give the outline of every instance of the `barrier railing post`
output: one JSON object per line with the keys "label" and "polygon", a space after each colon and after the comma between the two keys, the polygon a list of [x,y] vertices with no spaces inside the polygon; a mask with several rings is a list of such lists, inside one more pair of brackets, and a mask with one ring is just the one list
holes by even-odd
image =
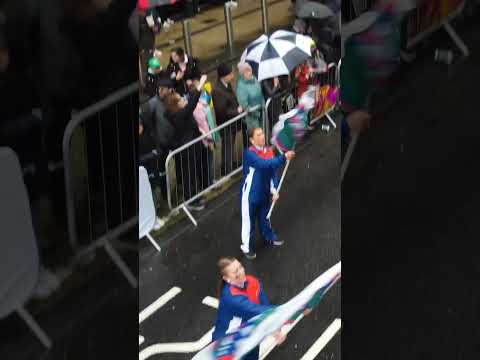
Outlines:
{"label": "barrier railing post", "polygon": [[182,27],[184,40],[185,50],[188,55],[193,56],[192,42],[191,35],[191,28],[190,19],[184,19],[182,22]]}
{"label": "barrier railing post", "polygon": [[77,220],[77,214],[75,202],[76,199],[74,189],[73,165],[71,155],[71,144],[73,136],[78,127],[86,122],[91,117],[106,108],[113,105],[120,100],[137,93],[139,88],[138,83],[134,83],[117,91],[101,101],[93,105],[74,115],[66,127],[63,138],[62,145],[64,168],[64,174],[66,203],[66,207],[68,238],[73,252],[76,253],[80,250],[80,246],[78,237]]}
{"label": "barrier railing post", "polygon": [[270,137],[271,129],[269,129],[270,120],[269,117],[268,109],[271,103],[272,99],[273,98],[268,98],[263,109],[263,117],[262,115],[263,121],[263,125],[265,137],[267,143],[270,143]]}
{"label": "barrier railing post", "polygon": [[239,5],[235,2],[233,1],[229,1],[224,4],[224,11],[226,30],[227,42],[230,52],[234,51],[233,50],[234,44],[234,32],[233,28],[232,9],[234,9]]}
{"label": "barrier railing post", "polygon": [[267,0],[261,0],[261,4],[262,22],[262,28],[265,35],[268,35],[269,33],[268,13],[268,4]]}
{"label": "barrier railing post", "polygon": [[[171,215],[182,209],[196,227],[196,221],[188,209],[188,205],[197,200],[206,193],[228,181],[231,177],[241,171],[241,165],[235,164],[233,155],[234,151],[235,139],[230,128],[233,124],[237,130],[237,123],[242,124],[243,118],[250,112],[257,111],[262,111],[263,106],[257,105],[247,111],[240,114],[221,125],[214,128],[200,136],[170,152],[165,160],[166,176],[167,200]],[[200,147],[195,150],[195,145],[216,134],[223,133],[224,137],[221,141],[226,141],[229,136],[231,149],[225,164],[230,164],[228,172],[225,169],[225,174],[214,183],[207,180],[207,184],[205,185],[204,173],[198,175],[196,166],[191,167],[186,170],[188,174],[183,174],[183,170],[181,171],[182,177],[182,186],[185,186],[192,175],[194,177],[187,187],[188,193],[184,191],[183,199],[179,201],[178,190],[176,201],[173,201],[172,196],[173,183],[169,169],[172,159],[176,160],[175,167],[181,166],[177,160],[183,161],[188,160],[188,156],[180,156],[186,151],[200,151]],[[196,185],[191,190],[189,185],[193,185],[193,181]],[[196,178],[204,176],[202,181]],[[199,181],[201,186],[198,187]],[[240,125],[241,130],[243,125]],[[181,155],[176,157],[177,154]]]}

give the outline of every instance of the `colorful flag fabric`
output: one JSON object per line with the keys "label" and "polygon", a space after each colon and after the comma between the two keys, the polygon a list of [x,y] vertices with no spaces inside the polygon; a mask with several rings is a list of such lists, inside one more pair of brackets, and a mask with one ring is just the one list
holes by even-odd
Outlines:
{"label": "colorful flag fabric", "polygon": [[332,109],[336,104],[339,98],[339,87],[329,85],[325,85],[318,88],[316,95],[316,106],[314,112],[313,117],[317,117],[322,116]]}
{"label": "colorful flag fabric", "polygon": [[214,342],[197,354],[192,360],[239,360],[262,342],[267,337],[278,331],[285,325],[293,323],[297,317],[307,309],[311,309],[318,305],[321,300],[326,293],[341,277],[341,262],[339,262],[317,278],[296,296],[286,303],[277,307],[272,308],[248,321],[237,329]]}
{"label": "colorful flag fabric", "polygon": [[275,146],[282,152],[285,152],[293,149],[298,141],[305,135],[308,127],[308,113],[306,110],[304,105],[299,105],[288,113],[282,114],[272,130],[272,136],[271,143]]}

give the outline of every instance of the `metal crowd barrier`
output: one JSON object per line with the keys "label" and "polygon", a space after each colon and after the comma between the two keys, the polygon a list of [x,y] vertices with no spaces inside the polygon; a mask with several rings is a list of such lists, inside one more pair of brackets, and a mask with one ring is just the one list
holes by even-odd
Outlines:
{"label": "metal crowd barrier", "polygon": [[63,141],[63,158],[65,170],[66,204],[69,240],[77,259],[93,251],[98,247],[103,246],[107,252],[126,277],[132,286],[137,287],[137,281],[110,243],[109,241],[117,238],[132,230],[138,222],[137,208],[138,200],[138,185],[137,146],[136,136],[138,130],[135,126],[138,115],[138,82],[121,89],[99,102],[73,115],[65,130]]}
{"label": "metal crowd barrier", "polygon": [[[183,210],[196,227],[197,223],[190,210],[194,209],[196,201],[200,200],[205,195],[226,182],[233,176],[241,172],[243,161],[243,150],[248,142],[244,118],[253,112],[261,111],[260,119],[268,142],[274,122],[267,121],[269,107],[272,102],[271,98],[266,101],[265,106],[257,106],[239,115],[193,140],[170,152],[165,160],[167,197],[169,209],[173,213]],[[315,75],[313,84],[319,89],[327,84],[333,87],[339,87],[339,64],[330,63],[325,72]],[[311,124],[326,116],[334,130],[337,126],[331,115],[337,104],[333,105],[311,120]],[[292,94],[296,99],[296,88],[292,87]],[[284,92],[278,95],[283,96],[289,95]],[[214,141],[215,135],[221,138]]]}
{"label": "metal crowd barrier", "polygon": [[428,3],[421,4],[409,13],[405,18],[402,26],[405,46],[406,50],[410,49],[428,37],[433,33],[442,28],[448,33],[454,43],[460,50],[464,56],[468,56],[469,52],[468,48],[460,38],[451,25],[451,21],[461,15],[466,5],[466,1],[464,0],[454,8],[451,8],[444,12],[441,17],[434,18],[426,16],[429,12]]}
{"label": "metal crowd barrier", "polygon": [[[191,141],[170,152],[165,160],[166,176],[167,199],[170,210],[174,213],[182,209],[196,227],[197,223],[189,210],[192,203],[200,199],[206,194],[229,180],[233,176],[241,171],[243,160],[243,149],[248,142],[244,118],[252,113],[260,111],[262,124],[264,127],[264,107],[258,105]],[[211,139],[215,136],[219,136],[221,140],[213,143]],[[241,144],[241,151],[237,150]],[[171,170],[175,167],[175,171]]]}

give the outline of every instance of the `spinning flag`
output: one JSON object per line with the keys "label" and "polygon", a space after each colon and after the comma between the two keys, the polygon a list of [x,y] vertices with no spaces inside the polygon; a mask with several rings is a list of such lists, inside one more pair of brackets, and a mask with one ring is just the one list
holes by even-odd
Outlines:
{"label": "spinning flag", "polygon": [[309,122],[308,112],[314,107],[315,101],[315,89],[313,88],[305,92],[302,96],[297,107],[286,113],[279,116],[279,119],[272,130],[272,134],[271,143],[277,147],[282,153],[294,149],[296,144],[305,134],[308,128]]}
{"label": "spinning flag", "polygon": [[308,115],[303,106],[300,106],[280,116],[272,131],[272,136],[271,143],[277,147],[282,153],[294,149],[295,145],[306,133],[308,126]]}
{"label": "spinning flag", "polygon": [[363,70],[365,71],[367,80],[372,88],[382,88],[390,76],[400,63],[400,40],[399,25],[401,14],[399,7],[395,1],[391,0],[379,1],[374,7],[373,10],[378,16],[375,22],[365,31],[355,35],[352,38],[352,46],[356,48],[358,55],[363,59],[365,67]]}
{"label": "spinning flag", "polygon": [[317,278],[296,296],[286,303],[277,307],[271,309],[253,318],[234,331],[224,336],[208,346],[196,355],[192,360],[239,360],[257,346],[268,336],[280,330],[285,325],[293,323],[297,317],[307,309],[311,309],[318,305],[318,304],[325,294],[341,277],[341,262],[339,262]]}

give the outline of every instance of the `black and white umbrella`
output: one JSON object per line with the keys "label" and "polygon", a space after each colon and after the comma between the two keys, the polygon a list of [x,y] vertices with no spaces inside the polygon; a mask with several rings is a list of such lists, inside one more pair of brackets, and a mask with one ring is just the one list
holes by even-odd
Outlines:
{"label": "black and white umbrella", "polygon": [[242,55],[241,60],[250,64],[255,75],[259,81],[277,76],[287,75],[297,66],[301,64],[311,56],[311,50],[312,40],[310,37],[283,30],[278,30],[269,37],[262,35],[248,46]]}

